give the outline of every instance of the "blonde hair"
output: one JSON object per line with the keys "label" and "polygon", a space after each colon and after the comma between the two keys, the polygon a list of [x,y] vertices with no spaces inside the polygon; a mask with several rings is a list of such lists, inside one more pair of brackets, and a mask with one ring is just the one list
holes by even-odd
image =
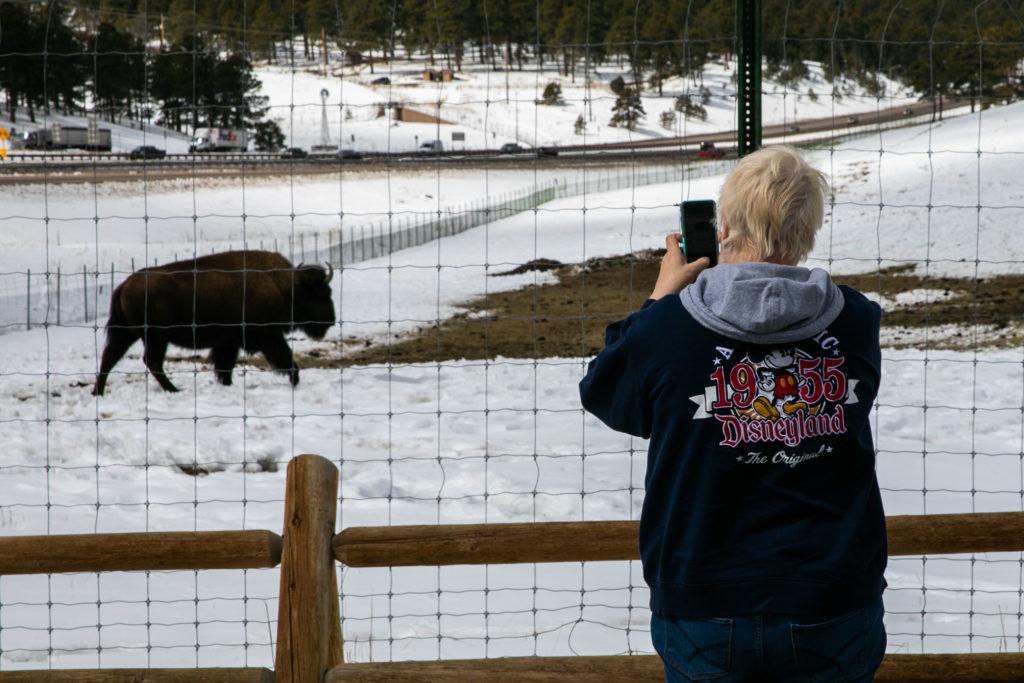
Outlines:
{"label": "blonde hair", "polygon": [[783,263],[796,263],[806,258],[814,246],[816,233],[823,223],[825,198],[828,191],[828,183],[824,174],[809,165],[795,149],[787,146],[778,146],[760,150],[744,157],[727,177],[720,194],[719,206],[728,223],[730,231],[728,242],[736,241],[758,258]]}

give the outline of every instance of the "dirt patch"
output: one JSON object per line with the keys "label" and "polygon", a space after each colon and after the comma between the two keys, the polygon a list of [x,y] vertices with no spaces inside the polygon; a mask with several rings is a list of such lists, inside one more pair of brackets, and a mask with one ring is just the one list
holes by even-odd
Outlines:
{"label": "dirt patch", "polygon": [[[943,326],[956,326],[968,328],[979,326],[1008,331],[1024,322],[1024,275],[999,275],[983,279],[953,278],[935,278],[916,273],[913,265],[895,267],[854,275],[843,275],[835,279],[838,284],[850,286],[862,292],[878,294],[884,297],[883,306],[886,310],[882,325],[888,328],[933,328]],[[1014,334],[1008,333],[1008,342],[1020,343],[1020,331]],[[920,293],[901,303],[901,295]]]}
{"label": "dirt patch", "polygon": [[491,274],[492,277],[498,277],[516,275],[531,272],[544,272],[565,267],[565,264],[553,259],[541,258],[533,260],[507,271]]}
{"label": "dirt patch", "polygon": [[300,358],[300,364],[320,366],[384,363],[436,362],[457,359],[479,360],[500,356],[521,358],[574,357],[593,355],[603,347],[603,332],[608,323],[626,316],[641,305],[650,292],[657,274],[660,256],[657,252],[642,252],[635,255],[591,260],[582,265],[565,265],[545,260],[533,262],[502,274],[522,273],[537,270],[552,271],[558,280],[554,283],[528,286],[517,290],[492,293],[466,303],[461,312],[437,325],[427,325],[411,332],[394,334],[390,344],[367,344],[367,340],[349,338],[345,340],[347,351],[340,357]]}
{"label": "dirt patch", "polygon": [[221,472],[225,469],[222,465],[209,463],[203,464],[192,462],[194,463],[175,463],[175,467],[184,474],[195,477],[202,477],[207,476],[213,473]]}
{"label": "dirt patch", "polygon": [[[320,358],[301,358],[303,365],[343,365],[394,362],[436,362],[455,359],[483,359],[498,356],[528,358],[592,356],[603,347],[604,326],[638,309],[654,286],[663,251],[644,251],[632,255],[592,259],[580,266],[542,260],[521,266],[508,274],[542,270],[554,272],[558,282],[493,293],[465,303],[463,312],[441,323],[394,335],[389,345],[354,339],[345,340],[348,351],[340,357],[334,353],[320,354]],[[856,275],[836,276],[835,281],[855,288],[883,302],[884,345],[891,348],[922,347],[950,349],[1017,346],[1024,342],[1024,275],[1004,275],[981,279],[924,276],[911,265],[892,267]]]}

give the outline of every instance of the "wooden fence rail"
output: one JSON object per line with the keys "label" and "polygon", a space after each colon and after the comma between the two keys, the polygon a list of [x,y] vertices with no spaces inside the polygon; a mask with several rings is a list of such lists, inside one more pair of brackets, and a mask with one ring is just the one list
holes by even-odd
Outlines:
{"label": "wooden fence rail", "polygon": [[16,536],[0,538],[0,575],[45,573],[162,570],[273,568],[281,561],[282,538],[273,532],[261,530],[242,531],[113,533],[39,536]]}
{"label": "wooden fence rail", "polygon": [[[338,471],[332,463],[318,456],[302,455],[289,462],[282,536],[262,530],[0,537],[0,575],[34,573],[282,567],[275,671],[261,668],[213,669],[121,669],[0,672],[0,683],[74,682],[87,683],[275,683],[480,680],[496,683],[555,681],[662,681],[662,666],[658,656],[547,657],[343,664],[336,563],[359,567],[634,560],[639,558],[636,521],[376,527],[353,527],[335,535]],[[1024,512],[889,517],[887,523],[891,556],[1024,551]],[[887,655],[877,676],[877,681],[1024,681],[1024,653]]]}
{"label": "wooden fence rail", "polygon": [[281,593],[275,672],[265,668],[80,669],[0,672],[0,683],[273,683],[280,681],[299,683],[319,681],[324,671],[341,662],[340,618],[331,541],[334,533],[338,472],[332,463],[318,456],[302,455],[289,462],[286,484],[284,536],[264,530],[128,533],[0,537],[0,575],[37,573],[271,568],[281,565]]}
{"label": "wooden fence rail", "polygon": [[[347,567],[365,567],[532,563],[582,561],[639,560],[638,521],[597,521],[458,525],[423,525],[380,527],[349,527],[336,536],[333,545],[336,558]],[[887,518],[890,556],[1024,550],[1024,512],[893,516]]]}
{"label": "wooden fence rail", "polygon": [[212,683],[275,683],[274,672],[268,669],[258,668],[215,668],[197,669],[167,668],[165,669],[65,669],[42,671],[18,671],[0,672],[0,683]]}
{"label": "wooden fence rail", "polygon": [[[416,566],[630,560],[639,559],[638,522],[629,521],[457,525],[422,525],[383,527],[351,527],[336,535],[333,542],[334,557],[348,567]],[[328,670],[325,683],[359,682],[363,683],[486,680],[491,683],[564,681],[602,683],[627,679],[635,683],[662,681],[664,676],[661,659],[654,655],[558,657],[528,657],[462,660],[343,664]],[[886,518],[890,556],[910,555],[1024,551],[1024,512],[939,515],[911,515]],[[877,681],[1024,681],[1024,653],[998,653],[990,654],[888,654],[876,676]]]}
{"label": "wooden fence rail", "polygon": [[[625,655],[617,656],[521,657],[508,658],[347,664],[329,670],[323,683],[425,683],[429,681],[485,681],[489,683],[567,683],[607,683],[621,681],[633,683],[661,683],[664,679],[663,665],[658,655]],[[919,683],[945,681],[970,681],[974,683],[1024,681],[1024,653],[997,653],[993,654],[951,654],[887,655],[876,675],[875,681],[890,683]]]}

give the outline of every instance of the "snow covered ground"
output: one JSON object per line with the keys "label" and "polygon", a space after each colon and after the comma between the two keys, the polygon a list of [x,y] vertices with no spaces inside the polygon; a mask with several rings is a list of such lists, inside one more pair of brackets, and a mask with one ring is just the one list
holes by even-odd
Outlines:
{"label": "snow covered ground", "polygon": [[[617,75],[631,81],[631,74],[610,64],[600,66],[591,76],[589,89],[581,71],[574,80],[553,70],[496,71],[470,64],[450,82],[431,82],[422,80],[423,61],[403,61],[377,67],[373,74],[365,67],[348,67],[327,78],[314,69],[294,70],[286,67],[264,66],[255,69],[271,108],[271,118],[277,120],[293,145],[308,146],[319,143],[322,117],[326,110],[331,143],[378,151],[411,151],[415,142],[438,138],[449,148],[454,130],[466,133],[465,147],[496,147],[514,140],[531,146],[614,142],[727,130],[735,126],[735,85],[731,81],[736,63],[709,63],[700,82],[678,77],[665,80],[662,95],[645,88],[641,101],[647,116],[634,131],[608,126],[616,96],[608,85]],[[763,120],[765,125],[832,116],[839,117],[917,102],[917,95],[884,78],[885,96],[867,96],[861,86],[852,81],[838,81],[839,98],[831,97],[832,85],[824,79],[820,64],[808,63],[808,76],[788,86],[766,78],[763,82]],[[679,116],[675,125],[666,129],[659,124],[661,112],[672,109],[676,97],[686,93],[699,103],[702,85],[708,92],[707,121]],[[380,115],[387,102],[401,103],[449,122],[443,125],[391,123]],[[554,105],[539,105],[545,86],[553,81],[562,87],[562,103]],[[587,122],[585,132],[575,133],[575,122],[580,115]],[[325,88],[329,92],[324,109],[320,93]],[[390,84],[373,84],[384,76]]]}
{"label": "snow covered ground", "polygon": [[[440,139],[446,149],[496,149],[508,141],[532,146],[601,143],[730,130],[735,124],[734,63],[709,62],[701,81],[674,77],[664,81],[662,96],[646,87],[641,99],[646,116],[634,131],[609,126],[615,97],[608,84],[618,75],[630,82],[632,74],[611,64],[598,66],[587,85],[581,70],[575,78],[561,75],[554,69],[500,72],[473,64],[447,82],[423,81],[424,59],[379,66],[373,74],[365,67],[332,67],[332,75],[323,77],[317,64],[304,69],[262,64],[253,73],[262,83],[261,94],[268,96],[268,117],[280,124],[288,145],[308,148],[322,143],[322,121],[326,114],[329,145],[366,151],[410,152],[426,141]],[[787,86],[767,78],[763,81],[763,122],[769,124],[832,116],[840,117],[917,102],[916,94],[882,77],[882,98],[866,95],[863,87],[852,80],[837,80],[835,99],[818,63],[808,63],[808,76]],[[140,129],[137,123],[126,120],[119,124],[100,120],[100,127],[111,129],[112,151],[125,152],[141,145],[153,145],[172,153],[186,153],[190,136],[155,125]],[[685,93],[700,103],[703,86],[707,91],[706,120],[682,116],[668,129],[659,124],[662,112],[673,109],[675,98]],[[26,110],[19,110],[19,121],[12,125],[19,133],[53,125],[85,126],[85,117],[37,113],[37,122],[29,122]],[[386,111],[390,101],[442,119],[442,124],[391,121]],[[562,87],[562,101],[554,105],[539,105],[545,86],[553,81]],[[575,123],[580,115],[586,122],[586,130],[576,134]],[[465,140],[453,141],[452,132],[462,133]],[[385,75],[390,84],[372,83]]]}
{"label": "snow covered ground", "polygon": [[201,253],[249,244],[272,248],[275,239],[284,252],[288,238],[307,240],[310,252],[316,239],[326,245],[327,232],[341,229],[346,237],[364,225],[386,223],[390,212],[396,223],[435,212],[465,210],[471,202],[496,201],[503,195],[557,178],[576,179],[582,172],[559,170],[486,171],[458,169],[438,171],[345,171],[333,174],[256,177],[227,176],[216,179],[185,179],[60,185],[14,185],[5,188],[0,206],[0,249],[4,250],[3,270],[79,270],[82,264],[107,270],[112,262],[118,271],[139,264],[190,256],[195,245]]}
{"label": "snow covered ground", "polygon": [[[295,390],[280,376],[251,367],[239,368],[234,387],[216,385],[208,366],[186,358],[168,367],[183,392],[164,395],[144,373],[138,347],[123,360],[101,400],[88,394],[104,339],[98,326],[43,328],[0,335],[0,423],[4,438],[0,524],[6,533],[245,528],[280,529],[284,463],[297,452],[320,453],[341,466],[341,525],[636,518],[642,499],[645,443],[608,430],[581,410],[576,392],[584,358],[515,359],[304,370]],[[1024,269],[1024,241],[1015,233],[1023,205],[1017,180],[1022,104],[936,124],[870,135],[809,155],[834,180],[835,202],[811,261],[840,273],[911,261],[931,274],[983,275]],[[635,562],[548,566],[345,570],[341,578],[346,655],[350,660],[650,651],[646,590]],[[269,664],[276,609],[274,571],[0,577],[0,667]],[[888,514],[1021,510],[1024,480],[1024,354],[1018,349],[960,352],[914,349],[884,352],[883,386],[874,415],[879,477]],[[657,246],[677,224],[676,201],[716,195],[722,179],[718,176],[563,199],[526,213],[346,269],[334,282],[341,322],[327,343],[348,335],[375,336],[453,314],[459,302],[491,290],[547,280],[542,273],[492,279],[489,274],[541,256],[569,262]],[[1019,554],[892,559],[886,598],[891,652],[1019,650],[1022,634]],[[191,215],[193,199],[205,214],[199,248],[240,235],[241,189],[228,183],[156,189],[141,200],[133,188],[48,187],[45,211],[70,219],[50,222],[47,251],[38,189],[20,188],[3,220],[5,268],[53,264],[56,223],[75,225],[60,237],[104,254],[144,249],[141,212]],[[391,195],[378,180],[297,179],[286,188],[248,184],[244,210],[284,213],[352,211],[425,210],[439,201],[463,201],[485,179],[491,189],[532,183],[532,174],[445,174],[439,178],[393,177]],[[150,220],[149,250],[162,256],[194,239],[190,217],[166,232]],[[290,235],[299,217],[259,225],[267,238]],[[103,209],[99,244],[91,242],[98,195]],[[198,464],[208,476],[188,477],[178,467]],[[299,338],[298,350],[316,346]]]}

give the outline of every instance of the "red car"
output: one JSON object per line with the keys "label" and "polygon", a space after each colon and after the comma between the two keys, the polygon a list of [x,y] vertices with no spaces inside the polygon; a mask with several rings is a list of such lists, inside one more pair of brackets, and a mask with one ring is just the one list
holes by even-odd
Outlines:
{"label": "red car", "polygon": [[711,142],[702,142],[697,155],[699,159],[717,159],[725,156],[725,152],[715,146],[715,144]]}

